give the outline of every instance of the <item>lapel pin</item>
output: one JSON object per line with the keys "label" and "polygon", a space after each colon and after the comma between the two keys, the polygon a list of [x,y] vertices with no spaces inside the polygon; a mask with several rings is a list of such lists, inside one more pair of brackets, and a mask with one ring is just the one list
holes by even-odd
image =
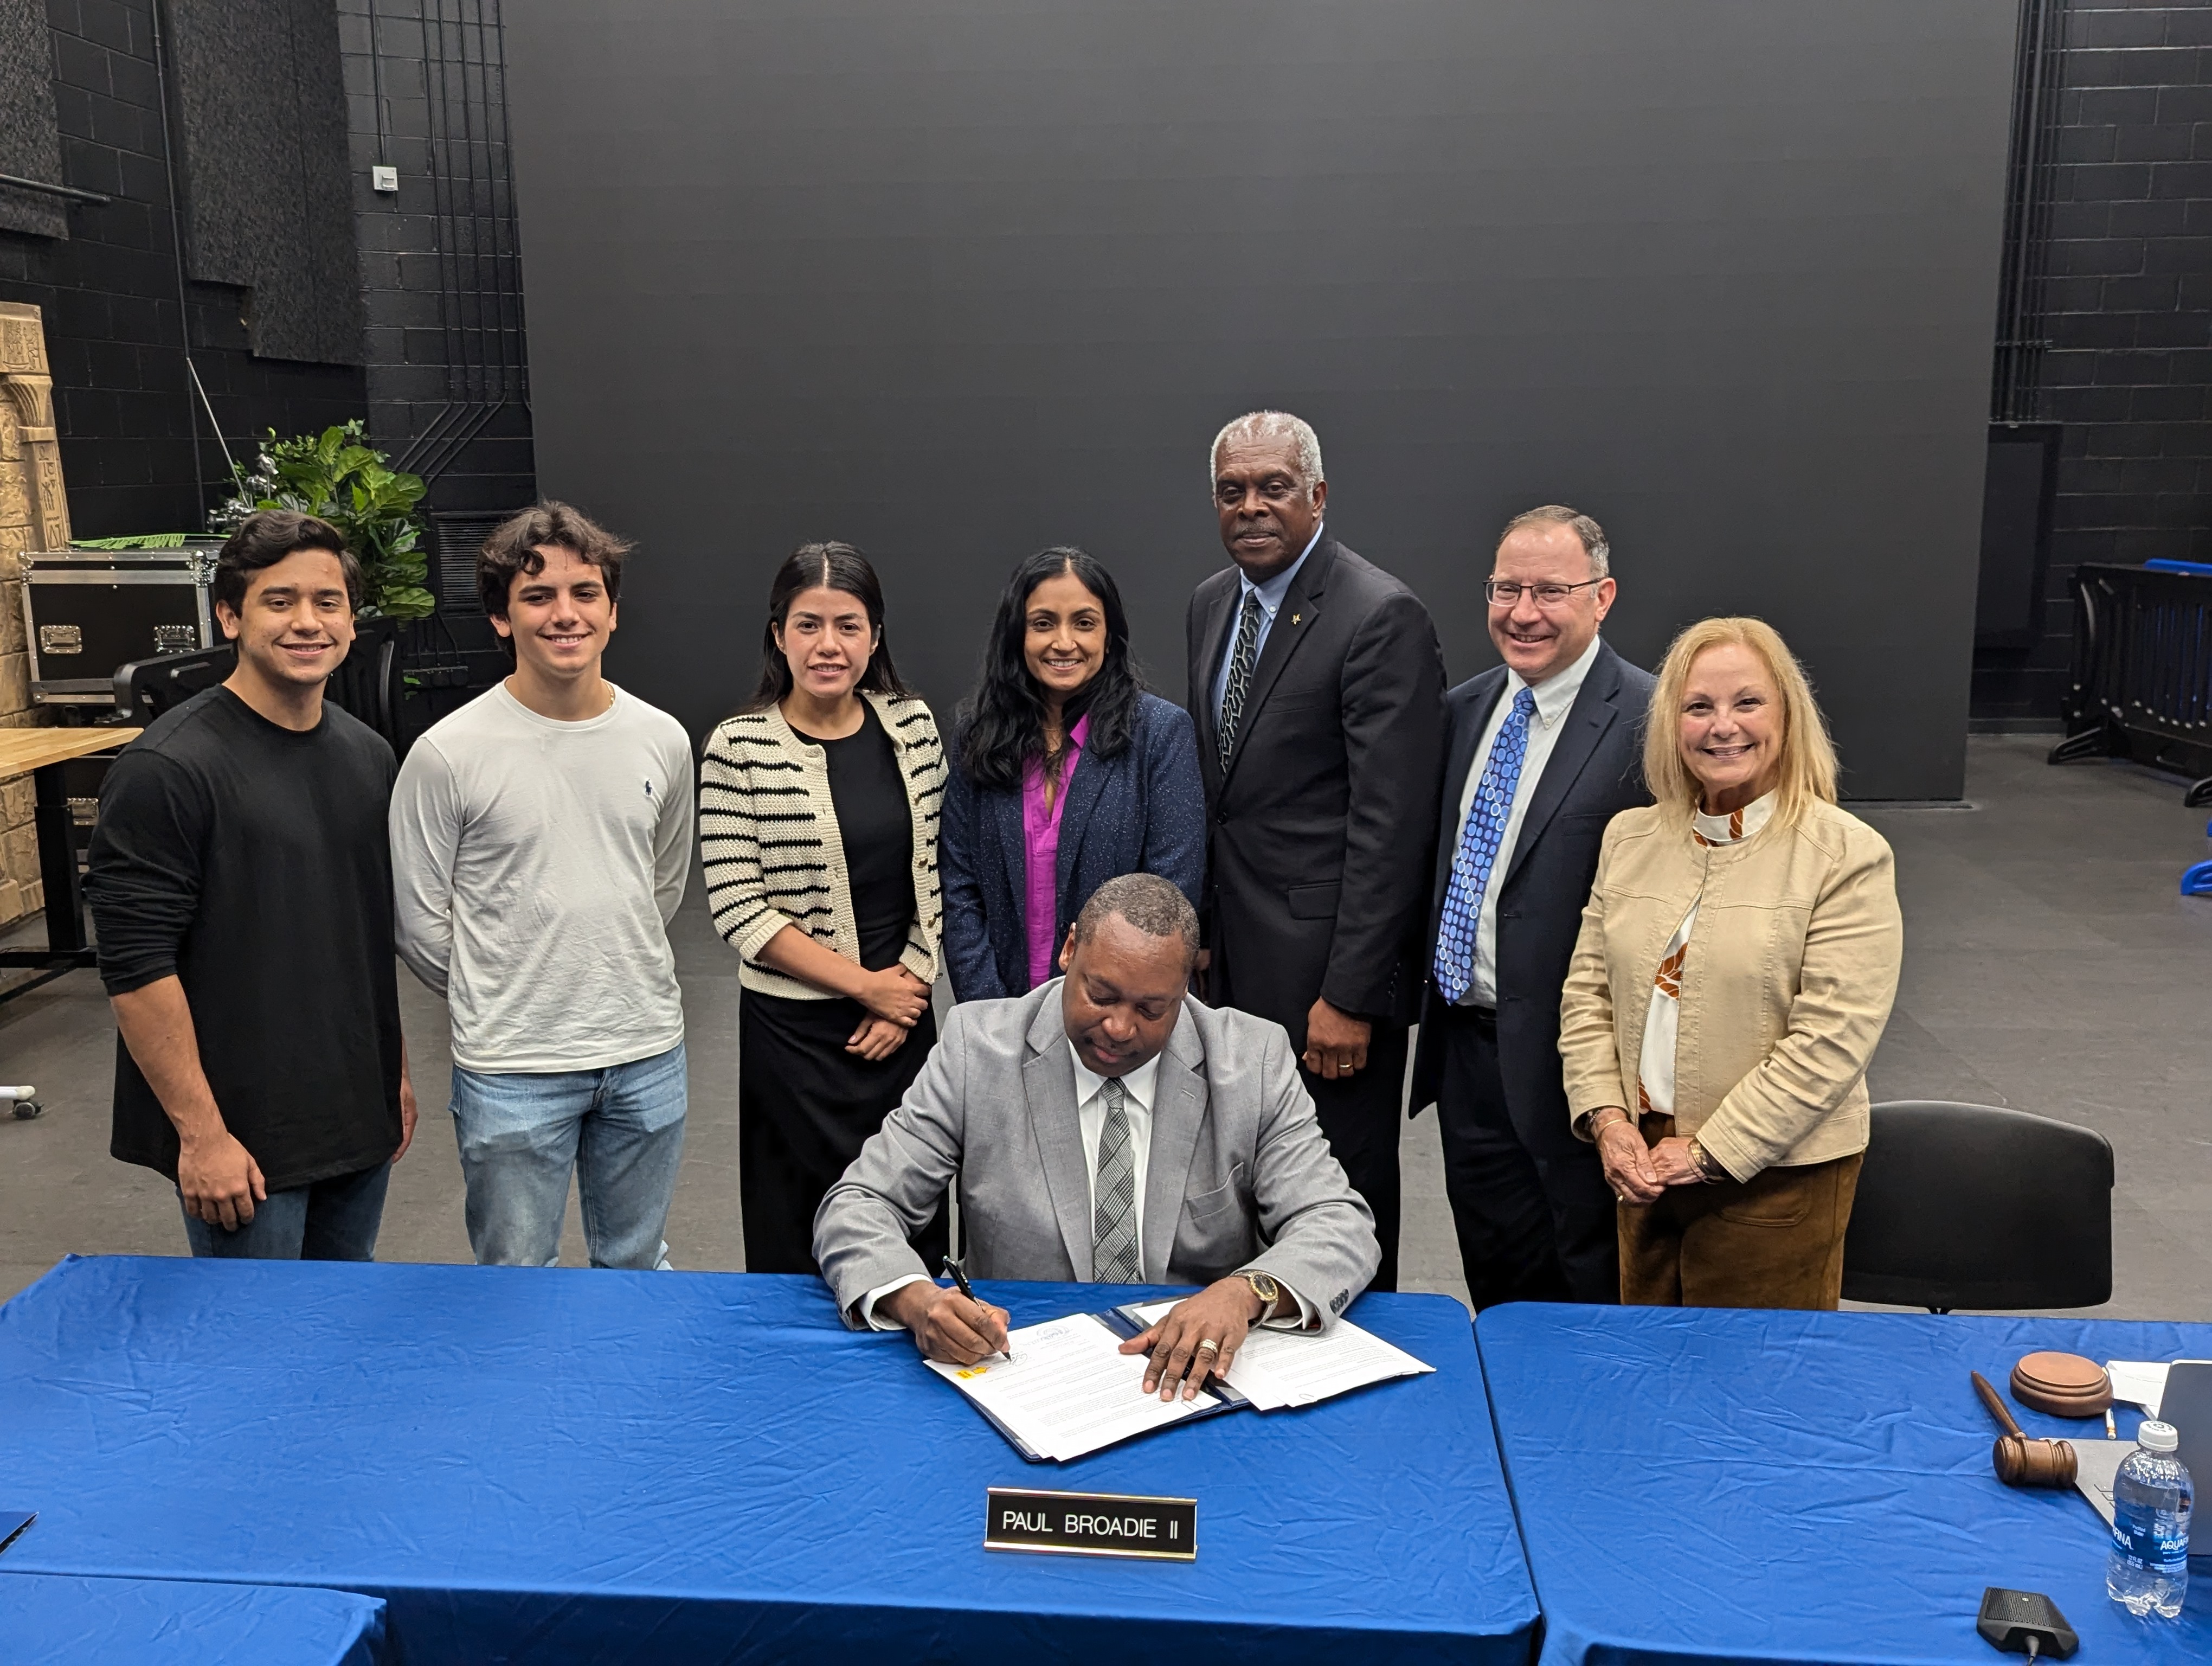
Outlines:
{"label": "lapel pin", "polygon": [[1294,613],[1291,621],[1291,624],[1295,626],[1302,623],[1302,614]]}

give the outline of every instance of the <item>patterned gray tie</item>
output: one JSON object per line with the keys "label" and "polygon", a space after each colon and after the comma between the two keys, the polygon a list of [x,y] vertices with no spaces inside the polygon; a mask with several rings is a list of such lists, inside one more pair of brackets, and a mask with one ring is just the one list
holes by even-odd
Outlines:
{"label": "patterned gray tie", "polygon": [[1094,1212],[1094,1282],[1130,1283],[1138,1281],[1142,1272],[1138,1251],[1133,1140],[1126,1106],[1126,1091],[1121,1080],[1109,1078],[1102,1089],[1107,1110],[1099,1142]]}
{"label": "patterned gray tie", "polygon": [[1224,775],[1229,769],[1237,728],[1248,692],[1255,661],[1262,610],[1256,591],[1245,591],[1227,680],[1225,685],[1218,727],[1218,762]]}

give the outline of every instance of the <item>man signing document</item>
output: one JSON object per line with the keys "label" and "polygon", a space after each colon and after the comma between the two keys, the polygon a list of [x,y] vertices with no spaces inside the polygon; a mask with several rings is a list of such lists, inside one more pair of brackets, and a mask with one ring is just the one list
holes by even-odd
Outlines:
{"label": "man signing document", "polygon": [[1085,906],[1060,954],[1064,975],[1022,997],[956,1006],[923,1073],[819,1207],[814,1254],[848,1325],[909,1330],[927,1358],[969,1365],[1006,1347],[1005,1312],[934,1284],[908,1243],[957,1180],[968,1272],[981,1279],[1204,1284],[1123,1351],[1150,1354],[1143,1391],[1194,1395],[1209,1376],[1225,1376],[1251,1324],[1325,1330],[1366,1286],[1380,1259],[1371,1215],[1328,1149],[1282,1027],[1240,1012],[1210,1009],[1186,994],[1200,938],[1196,915],[1179,890],[1157,875],[1128,874],[1103,884]]}

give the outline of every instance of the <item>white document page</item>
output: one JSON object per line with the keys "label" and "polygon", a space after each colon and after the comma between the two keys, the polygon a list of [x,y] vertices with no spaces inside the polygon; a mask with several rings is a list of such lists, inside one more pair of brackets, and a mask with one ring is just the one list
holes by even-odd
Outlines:
{"label": "white document page", "polygon": [[[1434,1368],[1353,1323],[1340,1320],[1328,1332],[1321,1334],[1259,1328],[1251,1329],[1231,1365],[1227,1383],[1263,1412],[1312,1404],[1361,1387],[1401,1377],[1432,1372]],[[1131,1306],[1123,1310],[1147,1327],[1158,1322],[1176,1304],[1171,1300]]]}
{"label": "white document page", "polygon": [[1034,1452],[1058,1462],[1071,1459],[1214,1408],[1221,1403],[1212,1393],[1168,1402],[1141,1391],[1146,1359],[1117,1352],[1123,1339],[1094,1315],[1079,1314],[1009,1332],[1012,1362],[994,1356],[969,1367],[927,1360],[927,1364],[991,1414]]}
{"label": "white document page", "polygon": [[2136,1405],[2156,1417],[2161,1403],[2169,1367],[2166,1362],[2106,1361],[2106,1369],[2112,1387],[2115,1400]]}

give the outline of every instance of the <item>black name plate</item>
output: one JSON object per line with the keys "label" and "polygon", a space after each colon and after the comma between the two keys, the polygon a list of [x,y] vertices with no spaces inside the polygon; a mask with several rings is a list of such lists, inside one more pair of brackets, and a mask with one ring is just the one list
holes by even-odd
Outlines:
{"label": "black name plate", "polygon": [[985,1548],[1194,1561],[1196,1552],[1194,1499],[989,1488]]}

